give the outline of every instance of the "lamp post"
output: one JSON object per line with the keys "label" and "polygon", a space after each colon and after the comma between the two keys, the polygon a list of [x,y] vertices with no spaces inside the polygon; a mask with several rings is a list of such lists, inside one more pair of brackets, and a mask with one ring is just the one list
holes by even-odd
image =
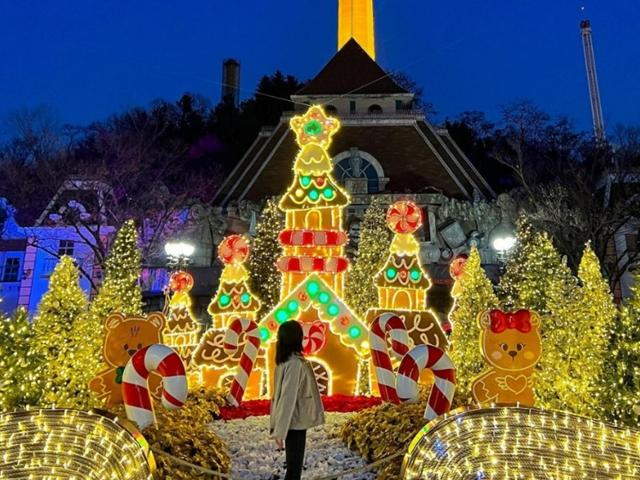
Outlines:
{"label": "lamp post", "polygon": [[169,267],[178,270],[183,270],[190,264],[190,258],[193,254],[195,250],[194,246],[185,242],[167,242],[165,245],[165,254],[166,252]]}
{"label": "lamp post", "polygon": [[497,258],[501,265],[504,264],[509,253],[515,246],[517,241],[515,235],[515,227],[509,222],[503,219],[490,233],[489,236],[489,242],[491,246],[496,252]]}

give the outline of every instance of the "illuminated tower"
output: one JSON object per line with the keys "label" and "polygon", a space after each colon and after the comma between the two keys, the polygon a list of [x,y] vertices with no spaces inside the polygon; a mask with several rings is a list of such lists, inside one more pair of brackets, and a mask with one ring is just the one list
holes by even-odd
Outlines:
{"label": "illuminated tower", "polygon": [[373,0],[339,0],[338,43],[338,51],[353,37],[367,53],[375,60],[376,56],[375,51],[375,30]]}
{"label": "illuminated tower", "polygon": [[332,136],[338,131],[340,124],[337,119],[326,117],[321,107],[313,107],[303,116],[292,118],[291,125],[301,149],[296,157],[293,182],[281,199],[279,206],[286,214],[285,229],[280,236],[280,241],[283,247],[283,255],[278,262],[278,267],[283,273],[283,284],[281,298],[286,296],[311,274],[315,273],[331,287],[337,295],[342,296],[344,291],[344,275],[348,267],[348,261],[344,254],[347,236],[343,229],[342,214],[349,201],[347,194],[338,186],[332,175],[333,163],[327,152]]}
{"label": "illuminated tower", "polygon": [[595,137],[598,142],[604,141],[605,137],[604,123],[595,59],[592,36],[592,31],[589,19],[581,21],[581,32],[589,90]]}

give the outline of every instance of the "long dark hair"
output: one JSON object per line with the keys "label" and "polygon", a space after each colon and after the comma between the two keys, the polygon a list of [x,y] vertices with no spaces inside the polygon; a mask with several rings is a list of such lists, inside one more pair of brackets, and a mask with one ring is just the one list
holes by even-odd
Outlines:
{"label": "long dark hair", "polygon": [[292,354],[301,354],[303,350],[303,330],[301,324],[296,321],[288,321],[279,326],[276,350],[276,364],[280,364],[286,362]]}

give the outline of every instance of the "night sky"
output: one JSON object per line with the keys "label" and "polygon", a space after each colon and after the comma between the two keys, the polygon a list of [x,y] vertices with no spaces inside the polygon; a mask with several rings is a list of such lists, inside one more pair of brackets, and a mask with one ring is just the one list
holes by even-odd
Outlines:
{"label": "night sky", "polygon": [[[84,124],[135,105],[144,105],[156,98],[175,100],[185,91],[206,95],[216,103],[220,96],[221,59],[236,56],[242,63],[242,97],[250,96],[260,76],[278,69],[305,79],[314,76],[336,51],[337,0],[229,0],[153,0],[0,0],[0,117],[15,108],[49,105],[62,123]],[[384,68],[404,71],[425,87],[425,98],[434,104],[441,120],[469,110],[481,110],[496,118],[501,104],[528,97],[552,114],[567,114],[580,129],[590,129],[591,121],[579,29],[583,15],[592,20],[605,119],[609,131],[618,123],[640,124],[640,0],[471,0],[447,1],[417,0],[376,0],[378,61]]]}

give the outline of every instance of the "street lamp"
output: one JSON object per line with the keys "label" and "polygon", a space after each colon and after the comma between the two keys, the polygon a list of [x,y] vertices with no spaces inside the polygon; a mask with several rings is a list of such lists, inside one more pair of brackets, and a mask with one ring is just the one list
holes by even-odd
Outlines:
{"label": "street lamp", "polygon": [[165,245],[165,252],[167,255],[168,263],[170,267],[180,270],[184,269],[190,263],[190,258],[195,251],[195,247],[189,243],[183,242],[167,242]]}
{"label": "street lamp", "polygon": [[516,245],[515,228],[511,223],[503,219],[490,233],[489,236],[489,242],[491,246],[496,252],[499,263],[504,263],[508,254]]}

